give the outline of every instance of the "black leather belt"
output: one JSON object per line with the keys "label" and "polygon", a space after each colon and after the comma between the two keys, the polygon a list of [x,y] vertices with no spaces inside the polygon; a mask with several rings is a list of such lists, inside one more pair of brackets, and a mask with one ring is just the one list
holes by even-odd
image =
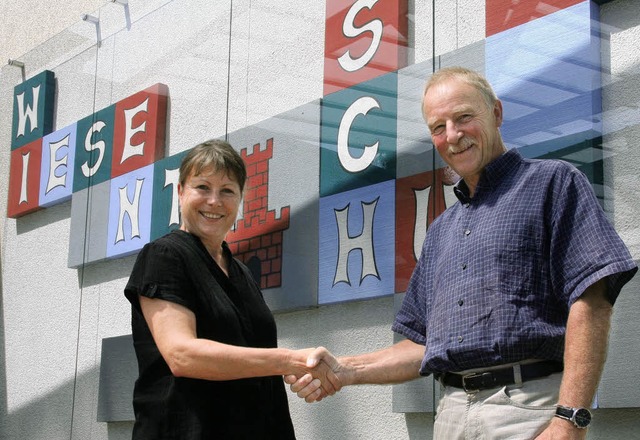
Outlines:
{"label": "black leather belt", "polygon": [[[451,373],[436,374],[435,377],[446,386],[450,386],[463,389],[469,393],[474,393],[481,390],[510,385],[516,383],[516,379],[514,373],[514,366],[500,368],[462,375],[463,374]],[[522,382],[547,376],[554,373],[563,371],[563,363],[555,361],[542,361],[529,364],[520,364]]]}

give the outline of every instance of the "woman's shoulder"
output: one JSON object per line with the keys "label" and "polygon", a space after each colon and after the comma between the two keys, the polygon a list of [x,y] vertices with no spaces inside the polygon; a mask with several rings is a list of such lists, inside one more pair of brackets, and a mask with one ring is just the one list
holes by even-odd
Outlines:
{"label": "woman's shoulder", "polygon": [[188,234],[183,231],[175,230],[151,241],[143,246],[138,256],[138,261],[150,259],[163,258],[168,258],[172,260],[178,259],[182,259],[187,256],[195,254],[195,246],[189,243],[189,239]]}
{"label": "woman's shoulder", "polygon": [[182,247],[190,247],[195,245],[195,237],[184,231],[177,229],[153,240],[145,245],[144,248],[161,249],[179,249]]}

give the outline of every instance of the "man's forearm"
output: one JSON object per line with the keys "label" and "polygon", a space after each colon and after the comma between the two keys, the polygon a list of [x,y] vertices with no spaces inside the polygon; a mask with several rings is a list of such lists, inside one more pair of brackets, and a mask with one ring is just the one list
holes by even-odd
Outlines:
{"label": "man's forearm", "polygon": [[559,403],[566,406],[577,407],[588,407],[593,401],[606,359],[612,311],[612,306],[606,299],[604,281],[599,281],[587,289],[581,298],[572,305],[567,324],[564,361],[564,371],[559,398]]}
{"label": "man's forearm", "polygon": [[346,356],[338,359],[343,366],[345,374],[342,385],[367,384],[389,384],[405,382],[419,377],[419,370],[426,348],[409,340],[404,340],[392,346],[375,352],[352,356]]}

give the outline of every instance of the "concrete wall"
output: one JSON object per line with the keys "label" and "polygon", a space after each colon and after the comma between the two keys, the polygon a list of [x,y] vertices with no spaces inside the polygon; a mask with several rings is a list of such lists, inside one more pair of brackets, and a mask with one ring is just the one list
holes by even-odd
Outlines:
{"label": "concrete wall", "polygon": [[[167,155],[178,153],[205,139],[237,130],[322,97],[325,2],[268,1],[234,1],[230,66],[224,29],[229,29],[229,2],[212,9],[209,1],[130,0],[131,29],[126,29],[123,7],[101,1],[13,2],[1,0],[2,33],[0,60],[11,58],[25,61],[27,77],[46,68],[55,70],[58,81],[57,127],[62,127],[156,82],[168,82],[172,97]],[[121,293],[135,257],[127,257],[72,269],[67,268],[71,205],[70,201],[14,220],[0,216],[2,281],[0,327],[0,439],[130,439],[131,421],[98,422],[102,340],[130,333],[128,304]],[[615,0],[601,7],[601,18],[610,43],[603,54],[612,71],[603,92],[605,135],[607,210],[637,260],[640,256],[640,234],[637,197],[640,132],[638,128],[640,93],[637,86],[640,67],[636,46],[640,38],[640,13],[634,0]],[[344,390],[335,397],[311,406],[290,396],[294,422],[300,439],[431,439],[432,413],[396,413],[392,411],[392,386],[359,386]],[[390,327],[393,319],[393,296],[277,313],[280,345],[295,348],[324,345],[339,355],[370,351],[394,343]],[[442,55],[484,40],[484,3],[437,0],[435,39],[432,27],[432,2],[410,1],[411,39],[410,64],[429,60],[434,52]],[[634,395],[626,405],[598,410],[589,439],[639,438],[640,412]],[[625,314],[630,309],[616,310],[616,329],[612,336],[609,364],[618,369],[640,356],[637,321]],[[13,86],[21,81],[21,70],[7,65],[0,70],[0,124],[0,137],[7,146],[11,133],[11,102]],[[0,157],[0,212],[6,212],[9,146]],[[95,46],[95,28],[78,17],[93,11],[101,17],[103,43],[98,51]],[[615,389],[623,402],[626,384],[611,376],[608,390]],[[624,292],[631,306],[639,290],[637,282]],[[406,386],[426,389],[428,378]],[[427,394],[421,404],[428,405],[434,396]],[[227,113],[227,84],[230,100]]]}

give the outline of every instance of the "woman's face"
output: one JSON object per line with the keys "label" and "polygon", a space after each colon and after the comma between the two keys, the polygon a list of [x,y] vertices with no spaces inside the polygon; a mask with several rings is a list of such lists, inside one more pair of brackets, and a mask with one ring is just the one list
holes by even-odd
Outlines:
{"label": "woman's face", "polygon": [[217,171],[209,168],[204,170],[198,175],[189,175],[184,184],[178,184],[178,192],[182,218],[182,223],[180,229],[191,233],[199,237],[203,242],[212,243],[216,246],[223,241],[227,233],[232,227],[236,219],[242,198],[240,185],[224,171]]}

